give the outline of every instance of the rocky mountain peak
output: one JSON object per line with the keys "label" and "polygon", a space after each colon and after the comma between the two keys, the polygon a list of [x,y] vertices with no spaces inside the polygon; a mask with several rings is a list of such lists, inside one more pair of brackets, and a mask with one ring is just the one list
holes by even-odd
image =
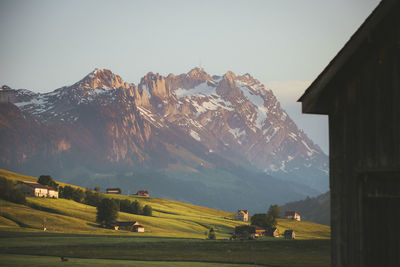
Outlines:
{"label": "rocky mountain peak", "polygon": [[142,90],[147,91],[150,97],[154,96],[162,99],[171,95],[171,94],[170,90],[168,86],[166,86],[166,78],[158,73],[155,74],[151,72],[150,72],[144,76],[141,80],[138,86],[140,90]]}
{"label": "rocky mountain peak", "polygon": [[122,88],[128,89],[131,85],[128,83],[123,81],[123,79],[119,76],[111,72],[110,70],[106,69],[97,69],[97,68],[94,70],[76,84],[82,87],[89,88],[113,89]]}
{"label": "rocky mountain peak", "polygon": [[257,80],[252,76],[248,73],[245,74],[240,76],[235,77],[237,78],[237,80],[243,81],[241,82],[254,83],[259,83],[259,81]]}
{"label": "rocky mountain peak", "polygon": [[228,80],[233,81],[236,77],[236,76],[232,71],[228,71],[224,74],[223,78]]}
{"label": "rocky mountain peak", "polygon": [[186,74],[192,78],[198,80],[206,81],[208,80],[212,80],[212,77],[206,72],[205,72],[203,68],[195,67]]}

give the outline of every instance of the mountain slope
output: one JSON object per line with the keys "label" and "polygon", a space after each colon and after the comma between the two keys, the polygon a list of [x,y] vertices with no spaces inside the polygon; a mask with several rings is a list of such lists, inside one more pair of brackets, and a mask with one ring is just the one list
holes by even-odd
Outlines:
{"label": "mountain slope", "polygon": [[[95,70],[73,85],[60,88],[50,93],[39,94],[24,90],[14,90],[4,86],[0,93],[1,98],[13,103],[1,103],[0,107],[6,116],[0,117],[0,141],[2,152],[0,159],[0,167],[39,175],[46,172],[61,177],[69,177],[77,184],[89,186],[89,182],[104,185],[135,187],[136,179],[153,191],[160,184],[174,185],[175,189],[180,188],[179,193],[171,188],[167,197],[176,199],[177,197],[197,203],[208,200],[200,196],[213,195],[208,199],[221,208],[233,208],[243,202],[220,202],[217,196],[224,192],[226,198],[237,196],[256,195],[257,203],[273,202],[282,203],[309,195],[315,195],[326,190],[328,182],[327,169],[327,156],[302,132],[282,109],[272,92],[248,74],[237,76],[229,70],[224,76],[211,76],[202,69],[196,68],[185,74],[164,76],[150,73],[143,77],[137,87],[108,70]],[[244,205],[250,204],[244,200]]]}

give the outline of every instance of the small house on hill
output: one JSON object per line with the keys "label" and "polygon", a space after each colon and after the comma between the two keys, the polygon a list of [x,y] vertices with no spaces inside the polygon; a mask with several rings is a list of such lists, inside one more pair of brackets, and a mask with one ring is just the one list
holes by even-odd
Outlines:
{"label": "small house on hill", "polygon": [[107,194],[121,194],[122,192],[120,188],[107,188],[106,191]]}
{"label": "small house on hill", "polygon": [[278,229],[274,227],[275,228],[266,228],[265,234],[263,235],[268,236],[275,237],[279,237],[279,231]]}
{"label": "small house on hill", "polygon": [[149,197],[149,192],[146,190],[139,190],[136,194],[136,195],[145,197]]}
{"label": "small house on hill", "polygon": [[297,220],[297,221],[301,221],[301,218],[299,214],[294,211],[286,211],[285,213],[285,217],[288,219]]}
{"label": "small house on hill", "polygon": [[113,225],[113,229],[116,230],[124,230],[134,232],[144,232],[144,227],[141,225],[136,221],[126,221],[124,222],[117,222]]}
{"label": "small house on hill", "polygon": [[38,182],[29,182],[25,181],[19,184],[15,187],[18,189],[26,196],[39,197],[43,197],[58,198],[58,191],[55,189],[51,187],[37,183]]}
{"label": "small house on hill", "polygon": [[287,239],[295,239],[295,234],[294,230],[285,230],[284,234],[284,238]]}
{"label": "small house on hill", "polygon": [[235,235],[239,238],[252,238],[259,237],[264,235],[266,230],[263,228],[258,226],[250,225],[243,225],[235,227]]}
{"label": "small house on hill", "polygon": [[235,220],[239,221],[248,222],[248,210],[238,210],[235,214]]}

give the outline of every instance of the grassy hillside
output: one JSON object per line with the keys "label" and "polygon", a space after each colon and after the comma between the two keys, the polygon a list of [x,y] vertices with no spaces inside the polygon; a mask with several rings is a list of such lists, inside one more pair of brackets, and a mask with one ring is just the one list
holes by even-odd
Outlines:
{"label": "grassy hillside", "polygon": [[[124,231],[116,231],[100,228],[95,222],[96,208],[91,206],[64,199],[52,199],[27,197],[27,205],[20,205],[0,200],[0,231],[40,231],[44,223],[49,232],[112,235],[119,235],[165,237],[203,238],[210,227],[214,228],[218,238],[229,238],[235,227],[245,223],[234,221],[232,213],[165,199],[118,195],[106,195],[114,198],[134,200],[136,199],[144,205],[149,204],[153,209],[153,216],[132,215],[128,213],[120,212],[118,220],[123,221],[133,220],[138,221],[145,227],[145,233],[135,233]],[[299,239],[330,238],[330,231],[329,227],[308,222],[297,222],[280,219],[278,223],[278,228],[282,234],[285,229],[294,229]],[[22,175],[0,169],[0,176],[15,180],[36,181],[36,178]]]}

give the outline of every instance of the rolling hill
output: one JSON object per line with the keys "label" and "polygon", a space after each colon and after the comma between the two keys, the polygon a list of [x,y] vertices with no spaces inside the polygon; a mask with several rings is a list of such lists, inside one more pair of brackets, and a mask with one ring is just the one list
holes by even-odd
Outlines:
{"label": "rolling hill", "polygon": [[[122,235],[164,237],[197,238],[203,239],[210,226],[216,230],[217,238],[229,238],[235,227],[244,223],[233,220],[233,213],[217,210],[176,201],[158,198],[145,198],[137,196],[117,195],[105,195],[113,198],[137,200],[144,205],[149,204],[153,209],[153,216],[145,216],[119,212],[118,220],[125,221],[132,220],[140,222],[146,229],[146,233],[135,233],[124,231],[116,231],[100,228],[95,221],[96,213],[95,207],[79,203],[72,200],[27,197],[27,205],[22,205],[0,200],[0,231],[28,231],[40,232],[44,222],[49,232],[60,233],[74,233],[94,235]],[[330,227],[310,222],[295,222],[280,218],[278,222],[278,228],[282,234],[285,229],[294,229],[298,238],[303,239],[330,238]],[[0,169],[0,176],[16,181],[35,181],[36,178],[15,173]]]}

